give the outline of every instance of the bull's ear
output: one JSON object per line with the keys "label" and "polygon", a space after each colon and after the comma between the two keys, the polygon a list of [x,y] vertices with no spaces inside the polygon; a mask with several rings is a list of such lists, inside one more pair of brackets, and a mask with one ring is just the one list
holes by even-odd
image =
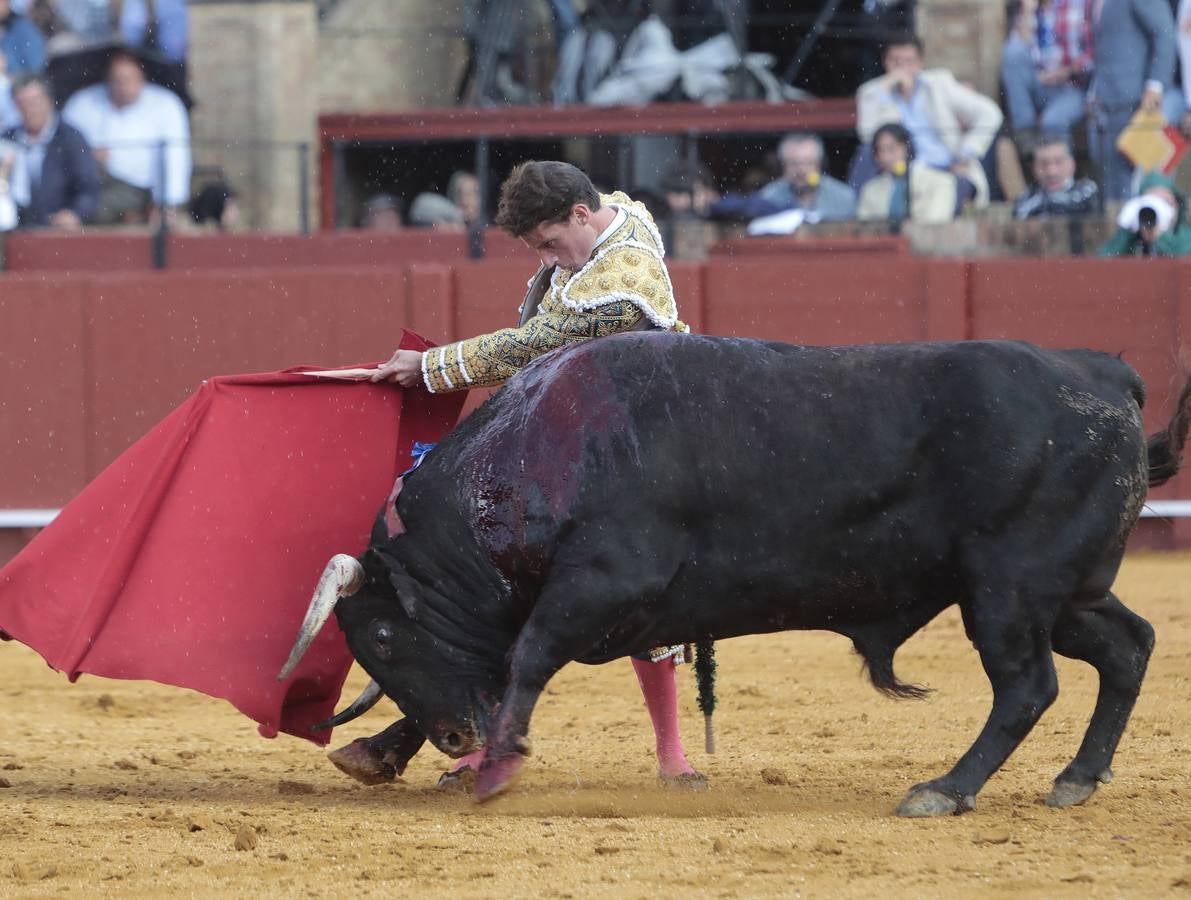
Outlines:
{"label": "bull's ear", "polygon": [[412,620],[416,620],[419,601],[419,596],[416,583],[413,579],[401,572],[390,571],[389,576],[390,582],[396,593],[399,602],[406,615]]}

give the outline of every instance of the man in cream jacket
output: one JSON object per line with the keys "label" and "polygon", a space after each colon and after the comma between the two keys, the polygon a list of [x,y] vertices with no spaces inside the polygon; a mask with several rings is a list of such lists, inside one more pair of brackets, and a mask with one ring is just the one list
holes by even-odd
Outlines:
{"label": "man in cream jacket", "polygon": [[911,135],[917,159],[933,168],[949,170],[974,186],[976,206],[987,204],[989,183],[980,161],[990,148],[1003,121],[1003,114],[994,101],[961,84],[949,71],[938,69],[924,70],[921,44],[917,37],[909,33],[895,36],[887,43],[883,57],[886,74],[862,84],[857,95],[857,130],[862,143],[870,143],[878,128],[891,123],[903,125]]}

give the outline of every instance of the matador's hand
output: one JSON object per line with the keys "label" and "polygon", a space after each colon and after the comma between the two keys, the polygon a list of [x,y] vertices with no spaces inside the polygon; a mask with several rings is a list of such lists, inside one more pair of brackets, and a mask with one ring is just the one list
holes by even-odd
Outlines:
{"label": "matador's hand", "polygon": [[400,349],[395,351],[389,360],[380,366],[370,378],[371,382],[388,381],[397,383],[405,387],[412,387],[420,383],[422,379],[421,373],[422,353],[417,351]]}

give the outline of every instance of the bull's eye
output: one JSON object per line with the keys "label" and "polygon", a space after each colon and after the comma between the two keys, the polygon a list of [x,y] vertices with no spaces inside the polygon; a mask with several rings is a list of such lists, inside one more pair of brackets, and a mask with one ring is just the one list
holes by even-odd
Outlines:
{"label": "bull's eye", "polygon": [[392,632],[388,625],[381,623],[376,623],[371,627],[370,636],[373,646],[376,652],[383,657],[387,658],[391,654],[392,636]]}

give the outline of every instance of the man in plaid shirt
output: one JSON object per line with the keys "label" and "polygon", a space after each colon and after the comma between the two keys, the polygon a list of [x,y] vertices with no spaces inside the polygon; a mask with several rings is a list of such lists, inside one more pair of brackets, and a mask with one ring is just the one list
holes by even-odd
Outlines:
{"label": "man in plaid shirt", "polygon": [[1022,0],[1013,29],[1003,49],[1002,76],[1011,124],[1020,153],[1030,156],[1040,134],[1069,136],[1071,127],[1084,115],[1085,97],[1093,64],[1093,0]]}

